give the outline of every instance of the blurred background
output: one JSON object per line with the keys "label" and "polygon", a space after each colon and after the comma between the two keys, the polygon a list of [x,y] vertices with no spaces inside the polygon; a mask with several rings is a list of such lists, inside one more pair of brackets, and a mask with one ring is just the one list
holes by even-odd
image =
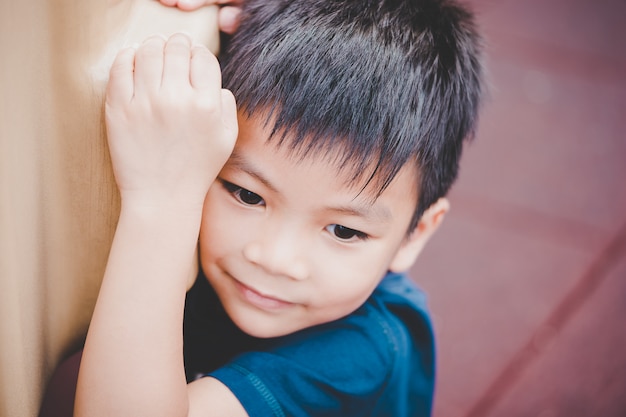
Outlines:
{"label": "blurred background", "polygon": [[[472,0],[487,41],[487,63],[491,92],[483,110],[476,139],[465,151],[460,178],[451,193],[452,212],[410,273],[428,293],[438,340],[438,379],[434,417],[557,417],[626,417],[626,24],[625,0]],[[69,411],[53,397],[66,398],[73,388],[63,369],[52,381],[42,416],[60,416]]]}
{"label": "blurred background", "polygon": [[438,339],[438,380],[434,417],[530,417],[581,416],[626,417],[626,2],[622,0],[472,0],[485,35],[491,94],[484,108],[475,141],[466,148],[459,178],[450,195],[452,211],[411,272],[413,277],[428,293]]}

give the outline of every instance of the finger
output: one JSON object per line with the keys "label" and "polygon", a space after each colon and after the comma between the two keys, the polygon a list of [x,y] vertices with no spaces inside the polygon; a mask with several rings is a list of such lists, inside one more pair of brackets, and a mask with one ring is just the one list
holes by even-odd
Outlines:
{"label": "finger", "polygon": [[221,31],[228,34],[233,34],[238,28],[240,20],[241,10],[242,9],[238,7],[227,6],[220,8],[218,15],[218,25]]}
{"label": "finger", "polygon": [[178,0],[177,5],[181,10],[184,10],[189,11],[197,9],[205,5],[215,4],[219,2],[216,0]]}
{"label": "finger", "polygon": [[168,6],[175,6],[177,4],[177,0],[160,0],[161,4]]}
{"label": "finger", "polygon": [[173,86],[176,88],[186,85],[188,86],[190,81],[190,75],[191,41],[189,37],[183,34],[178,33],[171,36],[167,41],[164,48],[163,69],[163,74],[161,82],[161,86]]}
{"label": "finger", "polygon": [[214,89],[216,95],[221,86],[221,71],[216,57],[205,47],[200,45],[196,45],[191,50],[190,77],[191,85],[196,89]]}
{"label": "finger", "polygon": [[221,106],[222,122],[225,128],[235,136],[231,139],[235,140],[237,135],[238,129],[237,110],[236,105],[236,101],[231,91],[226,89],[221,89]]}
{"label": "finger", "polygon": [[243,0],[217,0],[216,3],[221,5],[225,5],[240,6],[243,4]]}
{"label": "finger", "polygon": [[165,39],[161,36],[151,36],[145,40],[135,53],[135,96],[150,92],[154,92],[160,88],[163,70],[163,58]]}
{"label": "finger", "polygon": [[110,72],[109,80],[106,93],[107,97],[107,102],[112,103],[127,103],[132,99],[134,92],[134,71],[135,49],[131,47],[120,50],[113,63]]}

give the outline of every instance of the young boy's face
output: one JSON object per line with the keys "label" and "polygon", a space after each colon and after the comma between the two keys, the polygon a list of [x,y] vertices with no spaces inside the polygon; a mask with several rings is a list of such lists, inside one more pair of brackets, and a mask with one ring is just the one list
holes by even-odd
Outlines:
{"label": "young boy's face", "polygon": [[415,167],[405,166],[386,190],[374,201],[370,188],[360,193],[363,184],[349,184],[336,167],[321,156],[310,157],[300,160],[268,140],[269,132],[258,118],[246,119],[240,115],[240,132],[234,152],[207,194],[200,237],[200,252],[201,266],[231,319],[245,332],[256,337],[276,337],[344,317],[355,310],[368,298],[387,271],[406,268],[406,259],[417,256],[407,236],[407,230],[417,202]]}

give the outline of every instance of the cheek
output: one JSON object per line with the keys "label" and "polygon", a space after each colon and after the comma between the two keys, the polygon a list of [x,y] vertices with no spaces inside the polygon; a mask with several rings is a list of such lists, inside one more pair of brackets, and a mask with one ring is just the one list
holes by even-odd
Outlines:
{"label": "cheek", "polygon": [[205,259],[210,259],[214,262],[224,257],[233,256],[239,256],[250,241],[256,238],[255,231],[259,229],[259,217],[252,214],[233,203],[230,196],[220,189],[210,189],[204,204],[203,219],[200,232],[200,247],[203,263]]}
{"label": "cheek", "polygon": [[353,256],[335,253],[327,258],[315,275],[317,285],[320,290],[318,300],[320,304],[354,309],[360,306],[372,293],[387,271],[390,255],[381,251],[369,251]]}
{"label": "cheek", "polygon": [[200,246],[203,257],[207,256],[212,258],[219,257],[220,253],[227,252],[232,246],[236,244],[236,237],[241,235],[237,229],[242,222],[237,222],[232,210],[224,199],[219,190],[211,189],[206,198],[203,211],[203,218],[200,233]]}
{"label": "cheek", "polygon": [[320,283],[324,288],[320,293],[321,302],[340,304],[360,305],[370,296],[387,272],[397,246],[388,241],[378,243],[380,244],[373,245],[366,250],[358,253],[353,256],[336,252],[328,256],[326,261],[321,264],[322,268],[317,275]]}
{"label": "cheek", "polygon": [[314,309],[309,309],[310,317],[316,324],[328,322],[336,320],[346,316],[358,309],[369,297],[378,283],[378,279],[371,281],[364,281],[362,277],[356,277],[350,280],[334,280],[331,285],[326,286],[324,290],[318,292],[317,302]]}

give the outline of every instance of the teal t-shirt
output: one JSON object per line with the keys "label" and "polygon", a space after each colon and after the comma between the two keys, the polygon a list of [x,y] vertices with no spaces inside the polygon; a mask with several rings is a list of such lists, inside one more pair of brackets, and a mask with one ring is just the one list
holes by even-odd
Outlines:
{"label": "teal t-shirt", "polygon": [[414,417],[431,415],[435,375],[434,339],[424,295],[404,274],[388,274],[365,304],[345,318],[274,339],[257,339],[242,333],[228,318],[208,282],[202,275],[188,294],[185,315],[185,357],[188,380],[203,375],[210,375],[220,380],[235,394],[251,417],[290,416],[381,416]]}

